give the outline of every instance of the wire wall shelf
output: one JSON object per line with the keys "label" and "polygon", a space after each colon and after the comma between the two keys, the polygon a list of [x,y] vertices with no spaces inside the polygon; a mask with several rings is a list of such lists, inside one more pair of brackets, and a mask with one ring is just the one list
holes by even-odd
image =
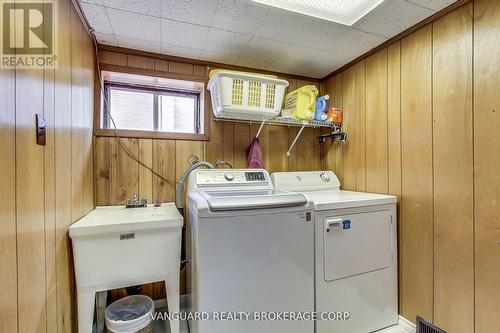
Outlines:
{"label": "wire wall shelf", "polygon": [[303,127],[301,126],[316,128],[322,127],[329,128],[333,129],[340,128],[340,125],[330,122],[324,122],[313,120],[308,121],[304,120],[300,120],[292,118],[281,117],[277,117],[269,119],[264,119],[256,117],[255,118],[244,115],[241,116],[221,117],[213,115],[212,119],[216,121],[224,121],[255,124],[264,122],[266,124],[271,125],[275,125],[293,127]]}
{"label": "wire wall shelf", "polygon": [[[287,156],[290,156],[292,150],[305,127],[312,128],[329,128],[331,133],[320,136],[317,142],[325,142],[326,138],[328,137],[333,139],[342,133],[345,134],[342,130],[341,125],[331,122],[324,122],[313,120],[308,121],[285,117],[277,117],[269,119],[260,116],[253,116],[246,114],[236,114],[229,116],[220,116],[212,115],[212,119],[216,121],[223,121],[254,124],[261,123],[261,125],[256,135],[257,139],[258,138],[265,124],[293,127],[301,127],[287,152]],[[346,135],[340,139],[345,142]]]}

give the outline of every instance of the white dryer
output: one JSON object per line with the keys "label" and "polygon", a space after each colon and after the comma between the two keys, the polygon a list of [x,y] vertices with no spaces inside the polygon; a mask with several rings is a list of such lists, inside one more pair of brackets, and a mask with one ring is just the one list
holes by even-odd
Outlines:
{"label": "white dryer", "polygon": [[246,170],[225,169],[195,170],[190,176],[187,197],[189,238],[188,265],[188,279],[191,311],[197,313],[246,312],[252,316],[247,320],[194,320],[190,322],[190,333],[314,333],[314,321],[255,320],[254,315],[264,313],[271,314],[314,311],[314,224],[312,220],[312,206],[303,194],[275,191],[267,171],[258,169]]}
{"label": "white dryer", "polygon": [[[316,310],[319,316],[329,314],[325,319],[338,319],[336,320],[317,320],[316,333],[368,333],[398,324],[396,197],[392,196],[346,191],[340,190],[340,182],[334,173],[330,171],[312,172],[287,172],[273,173],[272,178],[276,189],[302,193],[314,203],[315,218],[315,252]],[[348,319],[334,316],[330,312],[349,312]]]}

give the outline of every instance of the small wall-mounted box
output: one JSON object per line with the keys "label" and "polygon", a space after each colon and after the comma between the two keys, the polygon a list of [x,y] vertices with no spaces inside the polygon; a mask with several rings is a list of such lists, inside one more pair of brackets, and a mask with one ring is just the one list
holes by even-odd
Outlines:
{"label": "small wall-mounted box", "polygon": [[42,115],[36,114],[36,141],[38,145],[46,146],[46,121],[44,116]]}

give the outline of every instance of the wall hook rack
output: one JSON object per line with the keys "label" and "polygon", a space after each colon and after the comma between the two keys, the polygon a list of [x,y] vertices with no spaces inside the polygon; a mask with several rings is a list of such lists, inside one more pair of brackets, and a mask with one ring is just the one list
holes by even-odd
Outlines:
{"label": "wall hook rack", "polygon": [[317,142],[320,143],[324,143],[327,139],[331,139],[332,143],[333,142],[336,140],[343,141],[347,141],[347,133],[342,131],[341,128],[339,128],[329,133],[323,134],[317,137]]}

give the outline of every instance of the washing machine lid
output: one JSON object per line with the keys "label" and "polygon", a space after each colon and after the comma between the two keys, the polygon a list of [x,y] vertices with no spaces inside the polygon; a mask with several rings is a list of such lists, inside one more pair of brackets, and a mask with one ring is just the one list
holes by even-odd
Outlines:
{"label": "washing machine lid", "polygon": [[150,206],[143,208],[125,208],[125,206],[105,206],[97,207],[91,212],[69,227],[69,234],[72,239],[76,237],[86,237],[94,235],[114,233],[132,232],[148,230],[171,228],[181,228],[183,224],[183,217],[172,202],[167,204],[163,204],[159,207]]}
{"label": "washing machine lid", "polygon": [[398,199],[394,196],[350,191],[338,190],[321,190],[317,191],[304,191],[303,193],[307,198],[313,202],[315,211],[333,210],[338,209],[360,207],[380,205],[391,204],[395,204]]}
{"label": "washing machine lid", "polygon": [[234,191],[205,191],[200,193],[205,199],[208,204],[209,209],[214,212],[221,211],[228,211],[251,210],[275,208],[303,206],[307,204],[308,200],[303,194],[272,190]]}

